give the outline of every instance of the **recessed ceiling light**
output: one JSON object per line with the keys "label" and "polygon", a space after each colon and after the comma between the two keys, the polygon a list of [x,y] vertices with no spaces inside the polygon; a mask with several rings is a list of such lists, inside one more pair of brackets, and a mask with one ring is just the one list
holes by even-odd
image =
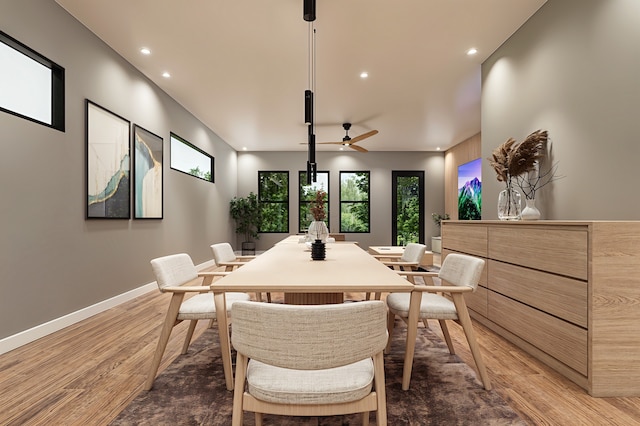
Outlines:
{"label": "recessed ceiling light", "polygon": [[170,73],[165,71],[166,72],[163,72],[162,76],[165,78],[170,78],[171,76],[171,74]]}
{"label": "recessed ceiling light", "polygon": [[363,80],[364,79],[368,77],[368,72],[364,71],[362,72],[361,72],[360,76]]}
{"label": "recessed ceiling light", "polygon": [[243,147],[242,149],[243,151],[247,151],[247,147]]}
{"label": "recessed ceiling light", "polygon": [[150,49],[149,49],[145,47],[144,47],[140,49],[140,52],[144,55],[150,55],[151,53]]}
{"label": "recessed ceiling light", "polygon": [[467,51],[467,55],[471,56],[476,54],[478,52],[476,48],[471,48]]}
{"label": "recessed ceiling light", "polygon": [[339,150],[342,151],[345,149],[342,147],[340,147]]}
{"label": "recessed ceiling light", "polygon": [[442,149],[439,147],[437,147],[436,150],[439,151]]}

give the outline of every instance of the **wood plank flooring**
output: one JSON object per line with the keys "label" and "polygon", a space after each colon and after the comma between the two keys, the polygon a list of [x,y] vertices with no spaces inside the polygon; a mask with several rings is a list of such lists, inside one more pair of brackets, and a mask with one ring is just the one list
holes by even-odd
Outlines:
{"label": "wood plank flooring", "polygon": [[[106,425],[141,391],[170,296],[152,292],[32,343],[0,356],[0,425]],[[518,412],[533,425],[640,425],[640,398],[592,398],[576,385],[565,379],[492,332],[476,323],[476,330],[494,388]],[[161,371],[179,354],[186,329],[186,322],[175,327],[161,366]],[[453,323],[450,328],[457,354],[470,365],[474,366],[461,328]],[[195,333],[199,335],[208,324],[202,320]],[[439,331],[438,322],[433,322],[432,327]],[[360,298],[360,295],[347,295],[348,298]]]}

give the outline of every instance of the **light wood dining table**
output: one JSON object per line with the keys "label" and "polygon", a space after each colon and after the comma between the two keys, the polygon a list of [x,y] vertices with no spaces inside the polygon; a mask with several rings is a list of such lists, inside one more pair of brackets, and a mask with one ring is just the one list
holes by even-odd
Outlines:
{"label": "light wood dining table", "polygon": [[[327,243],[325,260],[312,260],[310,252],[304,243],[297,243],[298,238],[289,237],[230,274],[212,283],[205,276],[205,285],[211,285],[214,297],[222,358],[227,389],[232,391],[234,386],[229,329],[226,305],[225,292],[272,292],[318,294],[353,292],[412,292],[412,301],[419,307],[421,293],[412,291],[415,286],[384,265],[354,243]],[[416,335],[407,338],[407,352],[411,351],[409,359],[405,353],[405,360],[412,360]],[[416,308],[414,318],[410,316],[409,321],[419,322]],[[409,327],[408,330],[414,330],[418,327]]]}

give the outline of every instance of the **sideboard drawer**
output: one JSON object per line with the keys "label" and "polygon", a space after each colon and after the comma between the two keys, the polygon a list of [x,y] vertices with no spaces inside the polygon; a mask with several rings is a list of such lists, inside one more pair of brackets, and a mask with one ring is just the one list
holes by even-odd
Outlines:
{"label": "sideboard drawer", "polygon": [[488,290],[484,287],[478,286],[475,292],[471,293],[464,293],[465,303],[467,304],[468,308],[476,312],[485,317],[487,316]]}
{"label": "sideboard drawer", "polygon": [[447,224],[443,224],[442,229],[442,247],[447,249],[461,252],[483,257],[487,257],[487,227],[485,226]]}
{"label": "sideboard drawer", "polygon": [[527,228],[523,226],[513,227],[503,227],[497,226],[488,230],[488,257],[494,259],[527,267],[576,278],[587,281],[588,277],[588,233],[586,227],[576,227],[576,230],[544,228]]}
{"label": "sideboard drawer", "polygon": [[489,290],[488,299],[488,318],[505,329],[518,336],[586,377],[588,369],[588,347],[587,330],[542,312]]}
{"label": "sideboard drawer", "polygon": [[586,282],[500,262],[490,259],[488,267],[490,271],[491,281],[489,285],[489,289],[560,318],[585,328],[588,326],[587,318],[588,306],[588,286]]}

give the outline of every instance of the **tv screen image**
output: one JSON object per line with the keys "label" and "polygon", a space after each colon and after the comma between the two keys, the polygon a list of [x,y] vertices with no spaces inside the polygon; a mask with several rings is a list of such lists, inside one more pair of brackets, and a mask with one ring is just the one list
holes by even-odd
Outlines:
{"label": "tv screen image", "polygon": [[481,220],[482,195],[481,170],[481,158],[477,159],[458,166],[458,220]]}

